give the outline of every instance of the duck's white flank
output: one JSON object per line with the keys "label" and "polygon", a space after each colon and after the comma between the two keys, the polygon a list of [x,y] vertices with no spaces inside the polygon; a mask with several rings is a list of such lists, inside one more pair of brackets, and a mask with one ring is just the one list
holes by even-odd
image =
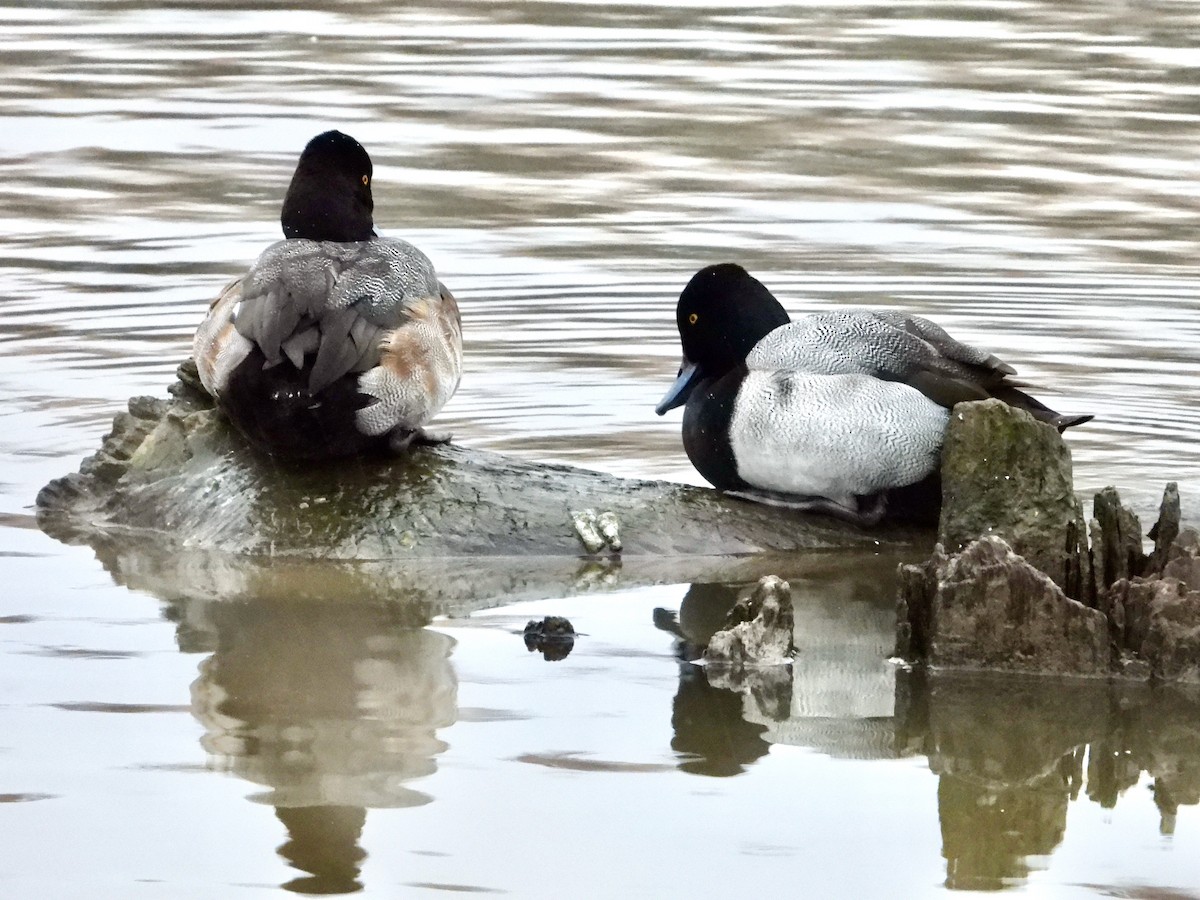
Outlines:
{"label": "duck's white flank", "polygon": [[930,474],[936,466],[950,412],[909,386],[862,375],[816,375],[786,370],[750,371],[740,387],[731,420],[729,436],[740,477],[755,488],[792,494],[825,497],[851,507],[854,495],[866,495],[915,483]]}

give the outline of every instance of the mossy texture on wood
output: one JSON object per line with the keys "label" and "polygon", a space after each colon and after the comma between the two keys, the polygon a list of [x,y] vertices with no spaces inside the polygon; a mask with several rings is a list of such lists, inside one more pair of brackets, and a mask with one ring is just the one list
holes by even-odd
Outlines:
{"label": "mossy texture on wood", "polygon": [[1072,600],[1047,576],[1015,553],[1001,538],[991,536],[972,542],[960,553],[948,557],[938,545],[931,560],[920,566],[902,566],[897,654],[910,658],[918,658],[934,667],[1008,670],[1096,676],[1108,674],[1110,664],[1107,621],[1103,613]]}
{"label": "mossy texture on wood", "polygon": [[997,401],[956,405],[947,433],[942,460],[943,499],[937,548],[928,563],[901,566],[897,621],[897,655],[944,669],[993,669],[1040,674],[1119,675],[1168,681],[1200,681],[1200,542],[1181,526],[1177,485],[1167,484],[1158,521],[1150,532],[1156,548],[1146,555],[1139,518],[1122,505],[1117,489],[1108,487],[1096,493],[1087,531],[1073,485],[1070,452],[1057,430]]}
{"label": "mossy texture on wood", "polygon": [[[708,556],[794,550],[865,547],[911,540],[915,532],[871,533],[834,521],[728,498],[712,490],[671,483],[621,478],[567,466],[536,463],[454,445],[415,448],[401,457],[360,458],[333,464],[284,464],[251,450],[180,368],[183,380],[172,388],[173,400],[135,398],[117,419],[101,450],[83,463],[79,473],[52,482],[38,496],[39,517],[45,529],[67,540],[86,540],[100,535],[150,538],[181,547],[242,555],[357,560],[419,559],[473,556]],[[601,544],[587,540],[593,529],[604,538]]]}
{"label": "mossy texture on wood", "polygon": [[1082,508],[1074,492],[1071,452],[1055,428],[1037,421],[1027,413],[996,400],[957,405],[952,414],[942,454],[942,504],[938,539],[948,553],[956,553],[981,536],[991,535],[1003,538],[1016,552],[1049,577],[1070,596],[1081,600],[1084,595],[1083,560],[1087,545]]}

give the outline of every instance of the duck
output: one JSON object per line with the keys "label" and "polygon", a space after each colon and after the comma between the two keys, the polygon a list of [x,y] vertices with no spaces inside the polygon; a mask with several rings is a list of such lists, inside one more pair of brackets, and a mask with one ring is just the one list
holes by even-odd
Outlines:
{"label": "duck", "polygon": [[274,457],[303,460],[332,459],[375,452],[400,453],[415,442],[445,443],[451,435],[425,427],[457,391],[463,364],[461,319],[456,299],[439,279],[429,258],[410,242],[377,235],[374,224],[373,167],[369,154],[355,138],[334,129],[313,137],[301,153],[279,215],[284,237],[266,248],[246,273],[231,281],[213,301],[193,340],[193,353],[201,383],[247,442]]}
{"label": "duck", "polygon": [[942,444],[952,408],[958,402],[996,398],[1062,430],[1093,419],[1091,415],[1061,415],[1020,389],[1014,368],[988,352],[956,340],[933,321],[907,312],[850,307],[815,313],[795,322],[767,287],[735,262],[700,268],[680,294],[675,314],[684,356],[676,379],[655,410],[660,415],[684,405],[682,433],[685,452],[701,476],[719,490],[753,501],[825,514],[866,526],[877,524],[888,511],[888,499],[937,478]]}

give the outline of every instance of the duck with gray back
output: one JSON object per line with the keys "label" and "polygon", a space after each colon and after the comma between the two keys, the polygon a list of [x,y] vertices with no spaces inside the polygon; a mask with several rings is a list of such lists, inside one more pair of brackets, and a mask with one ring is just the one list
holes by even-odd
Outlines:
{"label": "duck with gray back", "polygon": [[930,320],[901,312],[850,308],[812,314],[795,323],[768,289],[739,265],[728,263],[702,268],[680,294],[676,317],[684,355],[677,379],[655,410],[660,415],[684,403],[683,445],[695,468],[716,488],[751,500],[832,515],[868,526],[885,516],[904,517],[911,489],[936,480],[942,444],[951,409],[956,402],[997,398],[1063,430],[1093,417],[1060,415],[1024,392],[1010,378],[1016,371],[989,353],[957,341]]}
{"label": "duck with gray back", "polygon": [[450,437],[424,428],[457,390],[462,368],[461,322],[457,304],[424,254],[406,241],[376,236],[373,220],[372,163],[365,149],[353,138],[335,130],[315,136],[303,150],[284,201],[280,218],[285,238],[267,248],[246,274],[232,281],[213,303],[194,337],[193,351],[202,384],[241,433],[256,447],[274,456],[298,459],[336,458],[374,451],[400,452],[414,440],[441,441]]}

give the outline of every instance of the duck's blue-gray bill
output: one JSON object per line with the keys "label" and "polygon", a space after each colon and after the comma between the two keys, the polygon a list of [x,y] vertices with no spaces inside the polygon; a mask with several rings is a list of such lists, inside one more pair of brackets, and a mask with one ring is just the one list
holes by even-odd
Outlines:
{"label": "duck's blue-gray bill", "polygon": [[677,378],[666,394],[655,408],[656,414],[661,415],[670,410],[684,404],[700,379],[697,365],[684,357]]}

